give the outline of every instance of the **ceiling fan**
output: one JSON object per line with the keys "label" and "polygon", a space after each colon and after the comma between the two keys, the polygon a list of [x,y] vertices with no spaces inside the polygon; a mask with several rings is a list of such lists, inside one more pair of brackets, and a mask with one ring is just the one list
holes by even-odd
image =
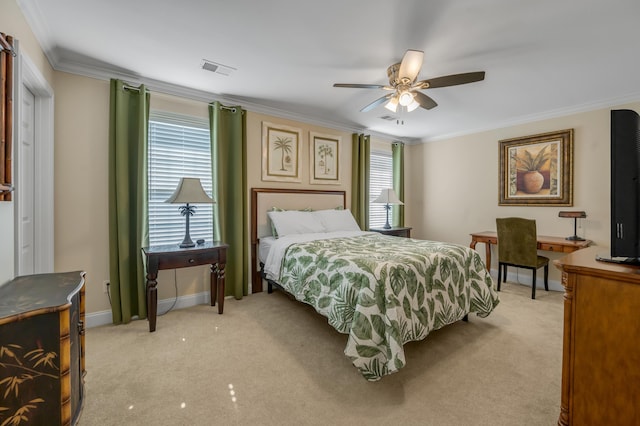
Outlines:
{"label": "ceiling fan", "polygon": [[408,111],[412,111],[419,107],[429,110],[437,106],[436,102],[430,97],[419,91],[424,89],[445,87],[475,82],[484,80],[485,72],[483,71],[449,75],[426,80],[416,81],[418,75],[423,64],[424,52],[410,49],[406,51],[401,62],[393,64],[386,69],[389,80],[389,85],[365,84],[354,84],[334,83],[334,87],[353,88],[382,89],[392,92],[379,98],[362,108],[360,112],[366,112],[386,102],[385,108],[393,112],[397,111],[398,105],[405,107]]}

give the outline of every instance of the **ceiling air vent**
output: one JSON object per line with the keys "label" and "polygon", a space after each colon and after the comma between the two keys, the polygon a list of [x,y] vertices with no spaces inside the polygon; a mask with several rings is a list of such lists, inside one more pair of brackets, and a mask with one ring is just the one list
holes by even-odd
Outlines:
{"label": "ceiling air vent", "polygon": [[224,65],[204,59],[202,61],[201,68],[208,71],[214,72],[218,74],[229,76],[232,72],[237,70],[235,68]]}

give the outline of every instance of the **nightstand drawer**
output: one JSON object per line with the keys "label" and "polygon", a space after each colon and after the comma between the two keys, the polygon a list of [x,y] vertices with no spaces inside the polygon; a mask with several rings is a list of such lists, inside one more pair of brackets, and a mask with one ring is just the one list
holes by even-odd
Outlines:
{"label": "nightstand drawer", "polygon": [[410,227],[393,227],[388,229],[382,228],[371,228],[370,231],[380,233],[386,235],[395,236],[399,237],[410,238],[410,232],[412,228]]}
{"label": "nightstand drawer", "polygon": [[218,263],[220,259],[220,251],[215,252],[203,252],[199,253],[197,252],[181,254],[176,254],[174,253],[169,256],[158,256],[158,269],[173,269],[185,267],[201,265]]}

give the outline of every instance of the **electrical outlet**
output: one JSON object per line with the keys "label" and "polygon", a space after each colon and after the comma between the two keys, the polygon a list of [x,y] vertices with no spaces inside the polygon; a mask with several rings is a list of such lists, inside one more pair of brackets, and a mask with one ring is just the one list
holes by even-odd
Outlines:
{"label": "electrical outlet", "polygon": [[103,283],[103,293],[108,293],[109,289],[110,281],[108,280],[104,280]]}

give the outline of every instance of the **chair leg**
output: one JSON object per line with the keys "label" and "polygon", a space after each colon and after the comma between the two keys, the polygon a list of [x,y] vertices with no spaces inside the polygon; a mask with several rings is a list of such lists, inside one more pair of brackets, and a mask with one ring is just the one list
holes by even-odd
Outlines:
{"label": "chair leg", "polygon": [[548,263],[544,268],[544,279],[545,291],[548,291]]}
{"label": "chair leg", "polygon": [[497,291],[500,291],[501,285],[502,266],[502,263],[499,262],[498,269],[498,276]]}
{"label": "chair leg", "polygon": [[534,267],[532,274],[532,299],[535,299],[536,283],[536,270]]}

